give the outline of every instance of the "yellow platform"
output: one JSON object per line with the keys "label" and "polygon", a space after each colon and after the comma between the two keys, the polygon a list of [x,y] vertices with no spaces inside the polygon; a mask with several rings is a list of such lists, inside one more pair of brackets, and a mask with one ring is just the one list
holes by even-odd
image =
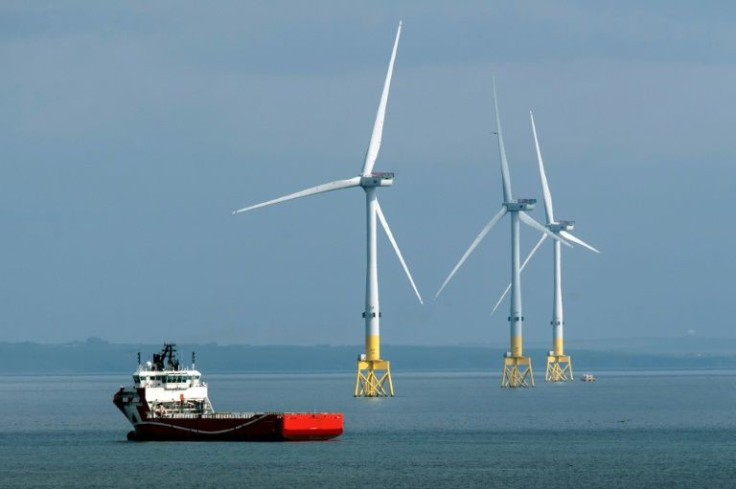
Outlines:
{"label": "yellow platform", "polygon": [[394,392],[390,370],[390,362],[382,359],[374,360],[366,360],[360,357],[357,363],[357,373],[354,393],[354,397],[394,397]]}
{"label": "yellow platform", "polygon": [[535,387],[530,357],[520,356],[512,356],[508,354],[504,358],[503,377],[502,375],[501,387],[513,388],[526,387]]}
{"label": "yellow platform", "polygon": [[567,355],[557,355],[551,354],[547,356],[547,362],[545,378],[545,382],[564,382],[573,380],[573,373],[571,361],[571,357]]}

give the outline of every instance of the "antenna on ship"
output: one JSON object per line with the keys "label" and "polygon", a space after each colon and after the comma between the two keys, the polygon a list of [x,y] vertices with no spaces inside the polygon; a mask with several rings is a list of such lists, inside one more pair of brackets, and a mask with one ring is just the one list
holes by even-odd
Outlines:
{"label": "antenna on ship", "polygon": [[194,351],[192,351],[192,369],[195,369],[195,359],[196,355]]}
{"label": "antenna on ship", "polygon": [[138,364],[140,367],[141,363],[141,356],[140,352],[137,353],[137,358]]}

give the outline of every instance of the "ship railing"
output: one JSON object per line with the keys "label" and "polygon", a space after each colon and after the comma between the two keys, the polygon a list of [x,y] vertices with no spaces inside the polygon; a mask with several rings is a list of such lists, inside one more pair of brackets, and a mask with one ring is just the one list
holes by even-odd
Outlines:
{"label": "ship railing", "polygon": [[282,413],[270,412],[238,412],[216,413],[198,413],[176,412],[168,412],[161,415],[153,415],[154,418],[175,418],[180,419],[184,418],[189,419],[232,419],[251,418],[251,417],[269,414],[280,414]]}
{"label": "ship railing", "polygon": [[213,419],[230,419],[251,417],[255,416],[260,413],[250,412],[228,412],[224,413],[212,413],[203,415],[204,418]]}

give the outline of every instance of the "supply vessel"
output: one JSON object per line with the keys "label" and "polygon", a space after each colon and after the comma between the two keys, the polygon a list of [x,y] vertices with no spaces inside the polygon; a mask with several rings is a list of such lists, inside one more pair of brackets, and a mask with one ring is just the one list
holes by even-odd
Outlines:
{"label": "supply vessel", "polygon": [[339,436],[343,431],[343,415],[339,413],[238,412],[215,412],[209,399],[207,385],[202,379],[201,373],[195,369],[194,354],[191,368],[181,366],[178,359],[175,344],[165,343],[161,353],[153,354],[153,359],[142,366],[138,355],[138,368],[133,375],[133,387],[121,387],[113,396],[113,402],[135,428],[127,434],[128,440],[147,441],[302,441],[326,440]]}

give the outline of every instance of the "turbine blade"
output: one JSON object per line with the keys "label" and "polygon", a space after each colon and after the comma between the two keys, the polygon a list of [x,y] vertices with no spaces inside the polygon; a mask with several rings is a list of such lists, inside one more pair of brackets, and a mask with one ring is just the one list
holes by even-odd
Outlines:
{"label": "turbine blade", "polygon": [[[530,252],[529,254],[520,267],[520,271],[523,271],[527,264],[542,244],[547,237],[547,234],[542,234],[540,239]],[[500,305],[505,297],[508,293],[511,287],[511,283],[509,283],[501,296],[493,308],[491,314],[494,314],[497,309]]]}
{"label": "turbine blade", "polygon": [[562,238],[557,234],[552,232],[524,212],[519,212],[519,217],[522,222],[535,229],[564,244],[569,247],[573,247],[569,242]]}
{"label": "turbine blade", "polygon": [[382,139],[382,135],[386,109],[396,54],[402,26],[402,22],[400,22],[398,27],[386,77],[375,120],[372,134],[366,154],[361,174],[365,176],[371,173],[377,159]]}
{"label": "turbine blade", "polygon": [[493,315],[504,299],[508,293],[510,289],[512,284],[510,283],[509,283],[500,297],[497,302],[494,306],[492,310],[491,315]]}
{"label": "turbine blade", "polygon": [[510,173],[503,140],[498,103],[497,98],[496,91],[495,76],[493,76],[493,91],[496,122],[496,130],[501,162],[501,169],[503,185],[504,202],[508,202],[512,201],[511,182]]}
{"label": "turbine blade", "polygon": [[265,202],[233,211],[233,214],[236,214],[245,212],[259,208],[308,196],[337,190],[347,188],[359,186],[361,181],[360,177],[354,177],[350,179],[336,181],[316,186],[291,194]]}
{"label": "turbine blade", "polygon": [[568,232],[563,230],[564,231],[560,231],[560,235],[561,235],[566,239],[582,246],[596,253],[600,253],[600,251]]}
{"label": "turbine blade", "polygon": [[414,281],[407,265],[402,255],[395,239],[386,220],[381,208],[380,204],[376,199],[376,208],[377,216],[382,225],[385,232],[394,249],[401,264],[419,301],[423,305],[423,301]]}
{"label": "turbine blade", "polygon": [[440,295],[443,290],[457,271],[482,240],[488,233],[504,216],[507,212],[506,207],[504,207],[489,221],[476,238],[446,279],[436,294],[435,299]]}
{"label": "turbine blade", "polygon": [[530,111],[530,115],[538,163],[539,171],[543,194],[547,224],[550,224],[554,222],[552,199],[548,184],[543,161],[539,144],[534,119],[532,111]]}

